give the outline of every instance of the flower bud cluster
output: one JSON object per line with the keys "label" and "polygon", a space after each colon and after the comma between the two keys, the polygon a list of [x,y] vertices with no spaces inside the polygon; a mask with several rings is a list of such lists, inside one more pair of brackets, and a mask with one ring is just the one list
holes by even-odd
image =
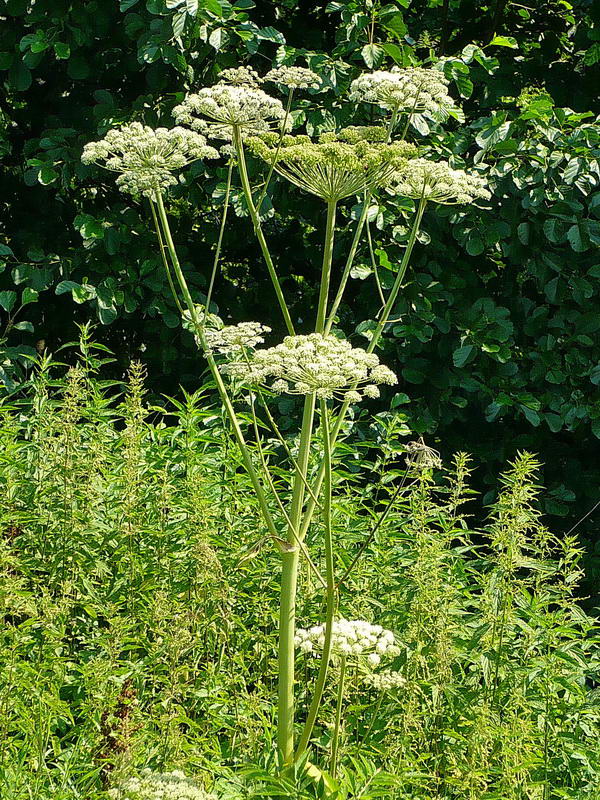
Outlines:
{"label": "flower bud cluster", "polygon": [[374,398],[379,396],[378,384],[396,384],[396,375],[388,368],[380,363],[377,355],[358,348],[353,348],[349,342],[330,335],[315,334],[287,336],[282,343],[274,347],[256,351],[249,361],[233,361],[222,366],[222,371],[246,383],[253,384],[267,384],[273,392],[306,395],[314,392],[319,398],[330,399],[335,397],[357,403],[364,397]]}
{"label": "flower bud cluster", "polygon": [[[385,629],[380,625],[374,625],[362,620],[351,620],[342,619],[333,622],[332,631],[332,655],[339,657],[350,656],[360,657],[365,656],[368,664],[373,667],[379,664],[383,656],[392,658],[398,655],[400,651],[395,642],[395,637],[392,631]],[[298,629],[294,638],[295,645],[302,653],[311,653],[324,649],[326,624],[319,624],[306,629]]]}
{"label": "flower bud cluster", "polygon": [[454,108],[455,104],[448,92],[448,81],[440,70],[413,67],[407,68],[393,67],[388,71],[380,71],[364,74],[352,82],[349,95],[350,99],[356,102],[368,102],[395,111],[401,110],[429,115],[445,117],[450,109]]}
{"label": "flower bud cluster", "polygon": [[338,133],[323,134],[318,142],[314,142],[307,136],[284,136],[281,142],[273,135],[249,138],[247,143],[250,151],[270,164],[274,164],[277,172],[295,185],[327,201],[337,201],[354,194],[360,193],[363,189],[386,185],[392,178],[395,172],[403,168],[407,159],[417,154],[414,145],[402,142],[387,144],[380,141],[371,141],[369,137],[374,137],[373,129],[350,128]]}
{"label": "flower bud cluster", "polygon": [[480,175],[451,168],[447,162],[433,162],[426,159],[417,158],[406,163],[396,174],[389,187],[390,191],[403,197],[425,200],[442,204],[469,204],[478,199],[489,200],[491,196],[486,180]]}
{"label": "flower bud cluster", "polygon": [[183,772],[177,770],[165,773],[154,773],[148,769],[143,769],[139,776],[129,778],[108,792],[109,800],[216,800],[216,796],[205,792],[190,779],[185,776]]}
{"label": "flower bud cluster", "polygon": [[108,131],[103,140],[88,143],[84,148],[82,159],[83,163],[101,163],[110,170],[121,173],[116,183],[122,191],[137,196],[142,195],[153,196],[156,191],[162,192],[177,182],[172,172],[181,168],[195,160],[217,158],[218,154],[215,149],[207,145],[205,136],[180,127],[153,129],[138,122],[134,122]]}
{"label": "flower bud cluster", "polygon": [[210,350],[226,355],[237,354],[244,349],[253,349],[259,344],[264,343],[264,334],[269,333],[272,329],[257,322],[243,322],[235,325],[225,326],[219,329],[207,327],[204,331],[205,340]]}
{"label": "flower bud cluster", "polygon": [[309,69],[301,67],[289,66],[283,66],[270,70],[264,77],[264,81],[269,82],[292,89],[306,89],[311,88],[316,89],[320,88],[322,82],[320,78],[316,73]]}
{"label": "flower bud cluster", "polygon": [[369,686],[378,691],[388,691],[397,688],[401,688],[405,686],[407,682],[403,675],[400,672],[387,670],[377,673],[369,673],[363,677],[364,683]]}
{"label": "flower bud cluster", "polygon": [[189,95],[182,103],[173,109],[173,114],[178,123],[187,125],[193,129],[214,138],[228,141],[232,139],[234,125],[246,135],[269,131],[273,122],[278,122],[280,126],[286,116],[282,103],[259,89],[245,85],[234,85],[219,84],[200,89],[198,93]]}
{"label": "flower bud cluster", "polygon": [[227,84],[235,86],[244,86],[254,88],[258,88],[263,81],[258,74],[252,67],[246,66],[231,68],[226,68],[219,73],[219,84]]}

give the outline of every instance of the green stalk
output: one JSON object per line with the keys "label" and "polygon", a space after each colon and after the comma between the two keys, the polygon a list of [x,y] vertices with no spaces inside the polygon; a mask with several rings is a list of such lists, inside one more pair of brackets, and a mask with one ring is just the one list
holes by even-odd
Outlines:
{"label": "green stalk", "polygon": [[294,335],[295,331],[271,255],[263,232],[259,214],[254,203],[248,175],[242,139],[238,126],[233,126],[233,141],[237,156],[240,176],[244,193],[256,236],[260,246],[286,325],[289,334]]}
{"label": "green stalk", "polygon": [[263,489],[253,464],[252,459],[232,403],[213,356],[207,346],[198,312],[192,298],[176,252],[167,215],[161,194],[157,192],[155,198],[158,209],[159,217],[174,271],[190,314],[218,391],[232,426],[235,438],[240,449],[244,465],[249,475],[258,500],[262,515],[271,535],[278,538],[279,534],[270,511]]}
{"label": "green stalk", "polygon": [[203,317],[203,324],[205,324],[208,315],[218,267],[227,217],[229,205],[232,178],[233,164],[233,159],[231,159],[229,164],[224,202],[223,210],[216,249],[213,262],[213,266],[209,283],[205,305],[205,309]]}
{"label": "green stalk", "polygon": [[315,328],[317,333],[323,333],[325,328],[330,282],[336,219],[337,200],[330,200],[327,204],[327,217],[325,238],[319,297],[316,324]]}
{"label": "green stalk", "polygon": [[[297,574],[299,561],[297,553],[285,554],[282,566],[282,580],[280,601],[279,642],[278,728],[277,733],[278,749],[285,765],[294,761],[294,697],[293,693],[295,654],[294,643],[296,606]],[[293,484],[290,515],[291,524],[288,534],[288,546],[296,548],[295,537],[300,529],[305,493],[315,410],[315,394],[305,396],[299,446],[298,465]],[[316,332],[323,332],[326,317],[333,249],[337,201],[329,201],[328,208],[316,326]],[[312,495],[310,501],[315,507],[317,495]],[[303,542],[308,526],[298,538]]]}
{"label": "green stalk", "polygon": [[332,777],[336,778],[340,734],[343,697],[345,685],[346,668],[347,662],[346,656],[342,656],[341,663],[340,674],[337,693],[335,722],[331,750],[331,754],[330,769]]}
{"label": "green stalk", "polygon": [[278,654],[278,697],[277,738],[278,750],[284,764],[289,764],[293,761],[294,751],[294,688],[295,648],[294,644],[296,609],[297,577],[299,560],[295,540],[295,535],[302,541],[303,537],[298,536],[305,494],[304,486],[307,476],[315,408],[315,396],[313,392],[305,398],[299,445],[297,468],[293,484],[290,514],[291,525],[288,531],[288,544],[295,549],[283,554],[280,602]]}
{"label": "green stalk", "polygon": [[332,525],[332,452],[327,405],[325,399],[320,400],[324,453],[324,480],[323,519],[325,532],[326,586],[326,609],[325,632],[322,656],[313,696],[309,708],[306,720],[295,755],[296,762],[307,750],[320,706],[328,673],[331,654],[336,595],[334,567],[334,559]]}
{"label": "green stalk", "polygon": [[362,211],[355,232],[348,256],[336,295],[328,316],[324,331],[325,334],[329,334],[346,288],[360,238],[367,216],[370,203],[371,194],[366,192],[364,198]]}
{"label": "green stalk", "polygon": [[[414,219],[406,249],[396,279],[367,349],[369,353],[373,352],[377,345],[394,305],[408,267],[409,262],[419,229],[420,224],[426,205],[426,201],[421,199]],[[331,434],[332,440],[332,446],[334,446],[351,403],[345,401],[342,405]],[[305,536],[312,519],[315,504],[311,497],[308,502],[299,534],[301,538]],[[317,475],[313,489],[313,495],[318,496],[324,479],[325,466],[322,464]]]}
{"label": "green stalk", "polygon": [[291,110],[291,106],[294,90],[292,87],[289,92],[285,110],[285,115],[281,127],[280,136],[275,153],[266,178],[264,186],[256,206],[259,214],[271,180],[275,166],[276,165],[286,131],[289,117]]}
{"label": "green stalk", "polygon": [[154,201],[151,197],[149,201],[161,253],[161,255],[170,288],[179,313],[183,316],[183,311],[174,283],[166,253],[166,246],[164,242],[157,215]]}

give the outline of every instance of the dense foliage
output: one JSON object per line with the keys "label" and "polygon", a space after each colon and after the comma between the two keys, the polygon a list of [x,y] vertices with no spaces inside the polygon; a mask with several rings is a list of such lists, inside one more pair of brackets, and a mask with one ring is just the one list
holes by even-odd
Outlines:
{"label": "dense foliage", "polygon": [[[195,388],[198,369],[191,337],[182,331],[152,238],[133,203],[117,193],[110,177],[98,187],[99,174],[79,162],[83,145],[117,123],[135,118],[150,123],[166,120],[186,88],[212,82],[220,68],[239,63],[306,62],[327,80],[317,109],[310,95],[296,121],[317,134],[345,118],[338,98],[361,67],[427,62],[431,55],[444,55],[454,94],[465,99],[466,120],[437,135],[433,148],[443,154],[475,156],[488,165],[495,185],[494,216],[481,217],[475,209],[452,213],[447,220],[426,220],[415,273],[388,347],[404,380],[396,402],[404,404],[410,428],[436,437],[445,453],[460,447],[476,453],[486,465],[479,484],[492,483],[496,465],[522,445],[540,453],[545,465],[545,510],[574,520],[573,509],[586,510],[595,503],[598,478],[594,456],[600,429],[597,291],[599,227],[597,88],[600,49],[598,15],[591,2],[528,4],[445,2],[383,4],[350,0],[319,5],[288,1],[280,3],[158,0],[76,4],[6,0],[0,42],[0,63],[7,93],[0,109],[3,166],[1,312],[6,335],[3,381],[10,388],[20,381],[30,354],[72,338],[72,317],[97,316],[118,353],[120,372],[141,349],[158,388],[166,375]],[[226,169],[189,173],[177,202],[182,224],[177,236],[199,299],[205,286],[209,251],[216,239]],[[295,199],[274,182],[272,200],[265,199],[266,227],[290,286],[315,287],[316,202]],[[279,319],[265,319],[264,300],[268,287],[241,198],[234,188],[237,233],[225,247],[227,281],[221,291],[221,313],[237,320],[258,317],[278,329]],[[406,236],[402,207],[391,217],[372,212],[373,253],[383,281],[397,262]],[[365,245],[351,300],[341,308],[345,329],[377,310],[369,248]],[[292,228],[280,225],[281,215],[294,221]]]}
{"label": "dense foliage", "polygon": [[[316,796],[309,780],[273,777],[273,740],[278,576],[261,519],[237,451],[225,445],[223,416],[201,392],[149,408],[142,369],[134,363],[126,386],[109,386],[97,374],[108,355],[83,336],[78,365],[65,375],[62,367],[40,359],[30,393],[17,403],[4,402],[0,410],[0,492],[0,617],[0,794],[13,800],[104,800],[108,797],[155,799],[150,787],[184,782],[170,771],[181,770],[224,800],[267,795],[305,800]],[[336,546],[342,571],[358,558],[356,570],[341,583],[340,612],[347,618],[369,619],[395,632],[401,647],[391,666],[404,677],[399,686],[380,692],[351,661],[343,710],[342,760],[337,797],[408,800],[523,800],[531,798],[594,800],[600,788],[598,677],[600,641],[597,625],[573,601],[580,575],[580,549],[572,537],[560,541],[545,529],[537,509],[536,460],[522,453],[502,478],[500,495],[483,529],[474,529],[468,518],[478,503],[469,487],[470,462],[460,454],[434,484],[435,453],[406,469],[397,459],[395,430],[376,422],[381,454],[375,463],[362,463],[375,476],[362,500],[352,489],[352,473],[338,472],[335,493]],[[307,565],[301,571],[300,619],[308,628],[322,617],[321,589]],[[326,694],[313,761],[319,761],[330,744],[337,674],[333,675]],[[305,690],[315,677],[311,654],[299,657],[299,683]],[[324,558],[319,526],[309,540],[319,568]],[[375,501],[390,512],[373,531]],[[189,788],[174,797],[205,799],[204,791]],[[139,784],[127,775],[144,767],[153,771]],[[105,793],[110,785],[126,787],[124,795]],[[300,715],[305,714],[307,695],[301,692]]]}

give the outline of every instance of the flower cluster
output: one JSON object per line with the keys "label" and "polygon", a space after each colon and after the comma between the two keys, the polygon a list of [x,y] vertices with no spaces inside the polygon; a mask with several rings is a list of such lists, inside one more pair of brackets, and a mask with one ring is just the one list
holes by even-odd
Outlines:
{"label": "flower cluster", "polygon": [[138,122],[134,122],[108,131],[103,140],[88,143],[85,147],[82,156],[83,163],[104,162],[103,166],[111,170],[121,173],[117,180],[117,184],[122,191],[136,196],[143,195],[152,197],[157,192],[161,192],[177,182],[172,172],[181,168],[198,159],[217,158],[218,154],[215,149],[207,145],[205,136],[180,127],[169,129],[163,128],[153,129]]}
{"label": "flower cluster", "polygon": [[377,355],[358,348],[353,348],[349,342],[330,335],[315,334],[287,336],[282,343],[274,347],[256,351],[250,360],[236,361],[223,365],[222,371],[249,384],[268,384],[273,392],[305,395],[315,392],[318,397],[327,399],[338,397],[351,402],[358,402],[364,397],[375,398],[379,396],[378,384],[396,384],[397,378],[390,369],[380,363]]}
{"label": "flower cluster", "polygon": [[270,164],[274,163],[276,171],[296,186],[327,201],[336,201],[361,192],[366,188],[386,185],[416,152],[414,145],[402,142],[387,144],[379,140],[373,141],[369,139],[375,135],[372,128],[363,129],[364,133],[360,135],[358,127],[336,133],[323,134],[317,143],[306,136],[284,136],[282,142],[274,135],[251,137],[248,141],[249,150]]}
{"label": "flower cluster", "polygon": [[264,343],[264,334],[269,333],[272,329],[257,322],[243,322],[238,324],[226,326],[219,328],[206,328],[204,332],[206,343],[210,350],[229,355],[239,353],[240,350],[255,348],[259,344]]}
{"label": "flower cluster", "polygon": [[247,85],[235,86],[222,84],[217,85],[200,89],[198,93],[189,95],[182,103],[173,109],[173,114],[178,123],[187,125],[193,129],[214,138],[228,141],[232,139],[234,126],[247,135],[269,131],[274,121],[281,125],[286,115],[282,103],[261,90]]}
{"label": "flower cluster", "polygon": [[446,117],[455,104],[448,92],[448,81],[440,70],[413,67],[407,68],[393,67],[388,71],[377,71],[363,75],[352,82],[349,97],[356,102],[368,102],[394,111],[404,110],[413,113],[420,113],[442,119]]}
{"label": "flower cluster", "polygon": [[129,778],[108,792],[110,800],[216,800],[215,795],[208,794],[180,771],[176,771],[164,773],[154,773],[148,769],[143,769],[139,776]]}
{"label": "flower cluster", "polygon": [[447,162],[433,162],[426,159],[416,158],[406,163],[396,174],[389,188],[395,193],[404,197],[425,200],[442,204],[469,204],[478,199],[488,200],[492,197],[485,180],[482,176],[451,168]]}
{"label": "flower cluster", "polygon": [[270,70],[264,77],[264,82],[269,82],[292,89],[305,89],[309,88],[318,89],[321,85],[321,80],[319,76],[311,70],[306,68],[291,66],[283,66],[278,68]]}
{"label": "flower cluster", "polygon": [[[351,620],[342,619],[333,622],[332,633],[332,655],[337,657],[352,656],[358,657],[365,656],[368,664],[374,667],[380,663],[383,656],[394,657],[398,655],[400,650],[395,643],[395,637],[392,631],[385,629],[380,625],[374,625],[362,620]],[[295,637],[295,645],[304,653],[312,653],[323,648],[325,641],[325,624],[320,624],[307,629],[297,629]]]}
{"label": "flower cluster", "polygon": [[262,82],[262,80],[256,71],[251,67],[243,66],[232,68],[226,68],[219,73],[219,84],[227,84],[235,86],[242,86],[258,88]]}
{"label": "flower cluster", "polygon": [[377,673],[369,673],[363,677],[364,683],[369,686],[378,691],[388,691],[397,688],[401,688],[405,686],[407,682],[400,672],[387,670]]}

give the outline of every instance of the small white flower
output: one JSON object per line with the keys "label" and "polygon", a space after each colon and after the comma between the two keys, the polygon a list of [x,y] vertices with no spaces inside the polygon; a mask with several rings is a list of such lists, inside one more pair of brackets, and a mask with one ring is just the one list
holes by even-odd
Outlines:
{"label": "small white flower", "polygon": [[271,97],[261,90],[247,86],[233,86],[222,84],[200,89],[198,93],[189,95],[182,103],[173,109],[173,115],[177,122],[188,126],[194,130],[214,138],[232,141],[234,125],[245,135],[262,133],[270,130],[273,123],[281,124],[285,117],[284,107],[280,101]]}
{"label": "small white flower", "polygon": [[319,76],[311,70],[303,67],[295,67],[283,66],[269,71],[264,78],[265,82],[270,82],[293,89],[311,88],[316,89],[320,88],[322,82]]}
{"label": "small white flower", "polygon": [[253,349],[259,344],[264,343],[264,335],[272,330],[268,327],[256,322],[243,322],[235,325],[225,326],[221,328],[206,327],[204,333],[206,342],[210,350],[227,355],[237,354],[246,349]]}
{"label": "small white flower", "polygon": [[207,793],[179,770],[165,773],[154,773],[148,769],[141,770],[140,777],[132,777],[123,781],[109,791],[109,797],[113,800],[217,800],[215,795]]}
{"label": "small white flower", "polygon": [[396,383],[394,372],[379,364],[378,355],[351,346],[349,341],[316,333],[307,335],[287,336],[281,344],[274,347],[255,351],[249,360],[236,360],[222,366],[222,371],[248,384],[265,384],[278,393],[303,394],[316,393],[317,397],[328,399],[334,397],[347,398],[349,393],[351,403],[361,399],[361,386],[363,395],[371,397],[380,395],[376,383]]}
{"label": "small white flower", "polygon": [[[332,656],[336,657],[353,655],[366,657],[366,663],[372,667],[376,666],[380,663],[382,655],[391,656],[393,650],[398,650],[394,643],[395,639],[393,632],[386,629],[379,625],[372,625],[368,622],[361,620],[351,620],[341,619],[333,622],[332,633]],[[316,649],[323,649],[325,641],[325,625],[321,624],[307,629],[297,629],[295,641],[301,652],[312,652]],[[307,643],[312,646],[309,650]]]}
{"label": "small white flower", "polygon": [[246,86],[254,88],[258,88],[263,81],[252,67],[246,66],[241,66],[234,68],[226,68],[219,73],[219,83],[237,86]]}
{"label": "small white flower", "polygon": [[394,179],[390,184],[387,190],[403,197],[426,200],[432,202],[443,204],[470,204],[478,199],[489,200],[491,196],[486,180],[480,175],[451,168],[447,162],[434,162],[426,159],[418,158],[408,161],[396,174]]}
{"label": "small white flower", "polygon": [[152,197],[157,191],[163,193],[169,186],[177,184],[177,180],[172,173],[196,160],[218,158],[218,151],[207,145],[205,136],[180,127],[155,129],[135,122],[108,131],[103,140],[88,143],[84,148],[82,159],[83,163],[102,163],[107,169],[121,173],[116,182],[121,191],[137,196],[142,195]]}
{"label": "small white flower", "polygon": [[406,684],[406,680],[400,672],[387,670],[377,673],[370,673],[364,676],[363,680],[365,684],[379,691],[388,691],[395,688],[403,688]]}
{"label": "small white flower", "polygon": [[351,100],[379,105],[384,108],[412,113],[421,113],[437,119],[445,119],[448,115],[448,111],[454,108],[455,104],[447,89],[449,82],[441,71],[433,69],[392,67],[390,71],[380,71],[364,74],[352,82],[349,96]]}

